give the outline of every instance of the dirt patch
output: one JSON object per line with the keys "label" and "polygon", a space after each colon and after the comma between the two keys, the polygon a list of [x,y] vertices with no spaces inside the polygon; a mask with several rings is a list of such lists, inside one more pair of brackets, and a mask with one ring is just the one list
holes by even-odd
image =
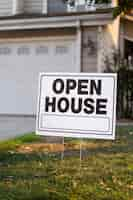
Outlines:
{"label": "dirt patch", "polygon": [[63,145],[61,144],[47,144],[42,143],[38,144],[29,144],[20,146],[17,150],[18,152],[23,153],[30,153],[38,151],[45,152],[58,152],[63,151]]}
{"label": "dirt patch", "polygon": [[[65,145],[61,144],[57,144],[41,143],[37,143],[33,144],[28,144],[22,145],[16,150],[20,153],[26,153],[39,152],[37,151],[44,152],[61,152],[65,150],[65,151],[70,150],[79,150],[80,148],[80,144],[78,144],[66,143]],[[87,143],[82,143],[82,149],[96,149],[101,147],[103,148],[112,146],[110,145],[112,144],[108,142],[104,143],[98,143],[100,144],[96,143],[91,142]]]}

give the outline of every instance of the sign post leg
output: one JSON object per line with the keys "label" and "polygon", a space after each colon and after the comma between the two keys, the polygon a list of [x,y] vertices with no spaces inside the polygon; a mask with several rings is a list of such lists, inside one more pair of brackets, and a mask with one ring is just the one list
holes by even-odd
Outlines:
{"label": "sign post leg", "polygon": [[64,160],[64,136],[62,139],[63,151],[61,153],[61,160]]}
{"label": "sign post leg", "polygon": [[80,169],[82,166],[82,140],[80,140]]}

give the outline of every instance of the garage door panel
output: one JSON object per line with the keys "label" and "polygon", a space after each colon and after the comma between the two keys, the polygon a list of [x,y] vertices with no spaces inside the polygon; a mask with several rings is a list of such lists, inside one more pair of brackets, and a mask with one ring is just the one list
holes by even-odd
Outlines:
{"label": "garage door panel", "polygon": [[36,112],[37,97],[38,81],[38,76],[40,72],[78,72],[78,69],[75,63],[75,53],[76,41],[67,38],[66,40],[54,39],[38,41],[20,42],[6,44],[2,43],[0,45],[0,89],[2,93],[0,108],[0,113],[7,114],[35,114]]}

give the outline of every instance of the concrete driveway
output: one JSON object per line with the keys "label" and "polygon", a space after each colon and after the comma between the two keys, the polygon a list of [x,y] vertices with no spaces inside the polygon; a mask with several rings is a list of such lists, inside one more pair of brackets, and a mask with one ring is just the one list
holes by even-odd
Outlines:
{"label": "concrete driveway", "polygon": [[35,117],[23,116],[0,116],[0,141],[3,140],[4,140],[15,137],[16,136],[23,135],[25,133],[31,132],[35,131],[35,126],[36,122],[35,121]]}

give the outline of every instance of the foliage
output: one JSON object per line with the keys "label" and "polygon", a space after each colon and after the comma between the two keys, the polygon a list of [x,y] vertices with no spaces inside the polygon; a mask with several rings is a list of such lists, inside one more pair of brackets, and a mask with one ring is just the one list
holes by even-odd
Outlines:
{"label": "foliage", "polygon": [[113,14],[114,18],[115,18],[121,14],[125,14],[131,10],[132,8],[133,10],[133,4],[132,0],[118,0],[118,6],[114,8]]}
{"label": "foliage", "polygon": [[121,115],[117,117],[126,118],[131,118],[133,119],[133,88],[133,70],[130,69],[125,67],[121,67],[118,71],[118,101],[117,100],[118,114]]}
{"label": "foliage", "polygon": [[[111,0],[95,0],[95,3],[101,4],[106,3],[111,3]],[[63,0],[64,3],[68,2],[69,0]],[[74,0],[72,0],[69,2],[73,3],[76,1]],[[86,1],[87,1],[88,0],[86,0]]]}
{"label": "foliage", "polygon": [[128,60],[124,58],[121,57],[119,53],[114,51],[112,55],[112,59],[110,63],[110,59],[106,56],[104,61],[105,67],[106,70],[103,72],[110,73],[117,73],[118,77],[117,92],[117,118],[120,119],[124,118],[125,119],[133,119],[133,64],[130,64]]}
{"label": "foliage", "polygon": [[107,4],[112,2],[110,1],[112,0],[96,0],[96,3],[100,4],[107,3]]}

